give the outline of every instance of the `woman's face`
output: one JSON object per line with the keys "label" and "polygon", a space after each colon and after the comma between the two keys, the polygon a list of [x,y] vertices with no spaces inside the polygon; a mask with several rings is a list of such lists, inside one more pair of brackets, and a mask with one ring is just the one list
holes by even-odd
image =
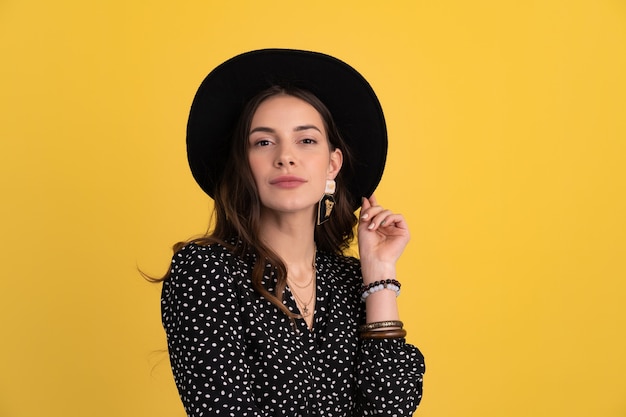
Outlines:
{"label": "woman's face", "polygon": [[249,134],[249,149],[248,153],[250,166],[262,205],[266,209],[279,213],[310,212],[312,218],[317,203],[324,193],[326,180],[336,178],[342,163],[342,152],[337,149],[331,151],[324,123],[321,116],[316,109],[305,101],[289,95],[279,95],[271,97],[260,104],[253,116]]}

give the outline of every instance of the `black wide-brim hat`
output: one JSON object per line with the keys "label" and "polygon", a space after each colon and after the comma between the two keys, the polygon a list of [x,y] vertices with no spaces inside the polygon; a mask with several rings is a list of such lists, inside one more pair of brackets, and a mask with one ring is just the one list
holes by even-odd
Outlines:
{"label": "black wide-brim hat", "polygon": [[296,87],[310,91],[324,103],[332,115],[340,134],[350,149],[352,156],[353,173],[342,172],[353,200],[355,211],[360,205],[362,197],[370,197],[380,181],[385,165],[387,150],[387,132],[382,108],[370,84],[351,66],[331,56],[316,52],[286,49],[264,49],[244,53],[226,61],[209,73],[200,86],[192,104],[187,127],[187,145],[188,159],[193,176],[200,186],[209,196],[213,197],[226,165],[233,132],[246,103],[258,93],[275,85]]}

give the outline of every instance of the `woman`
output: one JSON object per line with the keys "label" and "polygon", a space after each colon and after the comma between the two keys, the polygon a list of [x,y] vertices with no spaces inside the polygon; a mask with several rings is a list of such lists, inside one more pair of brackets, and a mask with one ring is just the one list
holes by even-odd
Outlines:
{"label": "woman", "polygon": [[[372,194],[382,175],[388,143],[382,110],[369,84],[350,66],[327,55],[304,51],[272,49],[255,51],[234,57],[211,72],[199,88],[190,113],[187,140],[189,162],[196,181],[215,201],[215,228],[209,236],[176,246],[171,268],[163,283],[162,314],[175,381],[189,416],[323,416],[412,415],[421,398],[423,358],[418,349],[406,343],[396,301],[401,284],[396,280],[395,265],[410,237],[403,217],[379,206]],[[360,260],[342,255],[354,236],[355,210],[361,205],[358,234]]]}

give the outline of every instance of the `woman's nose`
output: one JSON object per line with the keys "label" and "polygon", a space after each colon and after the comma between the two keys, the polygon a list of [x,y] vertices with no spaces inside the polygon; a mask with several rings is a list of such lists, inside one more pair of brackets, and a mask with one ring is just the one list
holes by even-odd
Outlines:
{"label": "woman's nose", "polygon": [[292,152],[288,149],[284,148],[282,148],[277,156],[276,161],[276,165],[279,167],[287,166],[291,166],[295,165],[295,159]]}

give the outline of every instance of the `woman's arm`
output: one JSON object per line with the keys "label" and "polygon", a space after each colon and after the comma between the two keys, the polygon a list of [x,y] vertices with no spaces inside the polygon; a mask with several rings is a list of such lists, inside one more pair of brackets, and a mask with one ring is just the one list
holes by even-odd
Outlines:
{"label": "woman's arm", "polygon": [[[357,384],[357,396],[355,416],[384,415],[411,416],[421,400],[423,379],[425,369],[423,356],[417,348],[405,342],[403,337],[393,339],[362,339],[359,354]],[[364,285],[380,280],[395,279],[401,281],[396,275],[396,263],[404,250],[410,238],[408,227],[403,217],[379,206],[374,196],[369,199],[363,199],[360,221],[358,228],[359,250]],[[366,323],[400,320],[398,309],[396,291],[385,289],[369,294],[366,299]]]}
{"label": "woman's arm", "polygon": [[162,298],[162,317],[167,336],[170,359],[177,387],[187,413],[190,417],[230,415],[267,416],[256,407],[250,386],[249,373],[242,334],[242,328],[235,283],[223,262],[208,256],[206,251],[195,245],[190,245],[173,255],[170,277],[163,283]]}

